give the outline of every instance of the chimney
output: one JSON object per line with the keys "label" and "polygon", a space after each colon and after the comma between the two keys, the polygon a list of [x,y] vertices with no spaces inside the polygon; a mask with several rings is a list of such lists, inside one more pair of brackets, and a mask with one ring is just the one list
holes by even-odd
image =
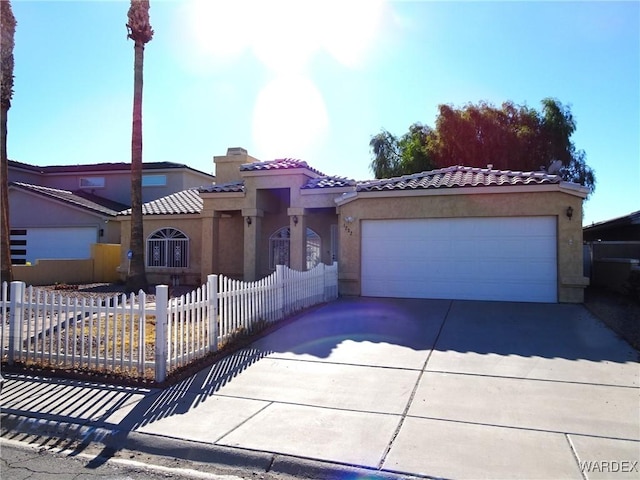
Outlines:
{"label": "chimney", "polygon": [[229,147],[225,156],[214,156],[216,184],[222,184],[241,180],[240,170],[240,166],[245,163],[250,163],[258,161],[258,160],[248,154],[247,150],[241,147]]}

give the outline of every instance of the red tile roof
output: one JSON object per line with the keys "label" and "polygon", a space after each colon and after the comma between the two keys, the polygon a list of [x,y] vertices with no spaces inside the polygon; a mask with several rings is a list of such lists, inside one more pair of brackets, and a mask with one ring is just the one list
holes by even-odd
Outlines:
{"label": "red tile roof", "polygon": [[562,182],[558,175],[551,175],[544,172],[527,172],[458,166],[418,173],[394,178],[358,182],[357,191],[363,191],[372,192],[377,191],[426,189],[495,186],[507,186],[537,184],[554,184]]}
{"label": "red tile roof", "polygon": [[345,177],[331,176],[325,176],[323,177],[310,179],[306,184],[301,187],[303,189],[331,188],[348,187],[352,187],[356,185],[356,182],[353,180]]}
{"label": "red tile roof", "polygon": [[325,176],[323,173],[309,166],[306,161],[302,161],[297,159],[285,158],[283,159],[279,159],[268,161],[254,162],[241,165],[240,171],[254,171],[277,170],[291,169],[304,168],[318,175]]}
{"label": "red tile roof", "polygon": [[215,184],[199,187],[197,190],[202,193],[215,193],[238,192],[244,192],[244,181],[236,181],[220,184]]}
{"label": "red tile roof", "polygon": [[[196,214],[200,213],[203,207],[203,202],[196,189],[188,189],[143,204],[143,215],[187,214]],[[119,215],[131,215],[131,209],[127,209],[119,213]]]}

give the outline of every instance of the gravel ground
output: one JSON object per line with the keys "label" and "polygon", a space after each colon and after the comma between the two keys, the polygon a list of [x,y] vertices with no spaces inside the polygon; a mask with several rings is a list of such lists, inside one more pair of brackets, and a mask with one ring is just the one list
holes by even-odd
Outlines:
{"label": "gravel ground", "polygon": [[[34,287],[41,290],[53,292],[69,296],[84,298],[108,298],[126,293],[126,289],[124,285],[120,284],[106,283],[91,283],[93,284],[70,285],[49,285]],[[169,297],[172,298],[181,296],[194,290],[199,287],[193,286],[180,286],[176,287],[169,287]],[[150,293],[146,297],[148,302],[155,302],[155,294]],[[155,291],[154,286],[149,289]]]}
{"label": "gravel ground", "polygon": [[628,297],[599,288],[590,287],[586,290],[585,299],[585,306],[604,323],[636,349],[640,351],[640,304]]}

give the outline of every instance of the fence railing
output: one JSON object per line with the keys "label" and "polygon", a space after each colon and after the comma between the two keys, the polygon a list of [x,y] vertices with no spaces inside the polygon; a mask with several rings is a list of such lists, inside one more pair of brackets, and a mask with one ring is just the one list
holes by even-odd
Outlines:
{"label": "fence railing", "polygon": [[182,297],[169,299],[168,285],[156,286],[155,302],[149,302],[144,292],[100,298],[81,298],[66,293],[52,292],[27,286],[22,282],[12,282],[10,292],[5,281],[0,292],[0,340],[2,360],[61,368],[116,373],[138,378],[153,378],[160,383],[173,371],[233,341],[235,336],[249,333],[267,324],[284,318],[299,310],[337,298],[338,294],[337,263],[330,266],[320,264],[307,272],[298,272],[279,265],[274,274],[255,282],[244,282],[209,274],[207,283]]}

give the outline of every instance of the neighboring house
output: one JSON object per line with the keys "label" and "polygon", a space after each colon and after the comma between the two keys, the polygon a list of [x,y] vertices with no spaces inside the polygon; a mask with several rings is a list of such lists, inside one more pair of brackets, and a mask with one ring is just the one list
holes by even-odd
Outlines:
{"label": "neighboring house", "polygon": [[583,228],[583,233],[585,257],[585,270],[591,275],[591,284],[598,287],[603,287],[625,293],[628,286],[627,283],[633,271],[640,271],[640,210],[624,216],[590,225]]}
{"label": "neighboring house", "polygon": [[127,206],[83,192],[74,193],[70,191],[38,186],[20,182],[12,182],[9,186],[11,233],[11,256],[13,264],[35,263],[38,259],[67,259],[90,258],[90,248],[92,243],[120,243],[120,227],[117,221],[117,213]]}
{"label": "neighboring house", "polygon": [[[516,172],[458,166],[391,179],[361,182],[323,174],[300,160],[285,159],[262,162],[248,155],[244,149],[233,148],[225,156],[214,156],[217,183],[204,188],[190,189],[144,205],[148,280],[152,282],[195,283],[204,281],[208,273],[219,273],[249,281],[268,275],[281,263],[302,271],[320,262],[339,261],[341,295],[559,302],[581,302],[587,281],[582,272],[582,204],[588,189],[543,172]],[[121,215],[123,252],[129,243],[129,211]],[[120,271],[126,271],[127,260],[123,253]]]}
{"label": "neighboring house", "polygon": [[[9,160],[9,182],[19,182],[75,192],[85,192],[130,206],[131,190],[131,163],[104,163],[81,165],[35,166]],[[145,162],[143,166],[142,189],[143,203],[183,190],[213,183],[215,177],[185,165],[171,162]]]}
{"label": "neighboring house", "polygon": [[[90,257],[90,244],[95,243],[120,243],[120,229],[117,213],[130,205],[131,180],[129,163],[108,163],[85,165],[51,166],[37,166],[9,160],[9,192],[12,262],[16,264],[32,263],[39,259],[78,259]],[[210,184],[214,181],[214,177],[181,164],[167,162],[143,163],[143,201],[150,201],[188,188]]]}
{"label": "neighboring house", "polygon": [[627,215],[587,226],[583,228],[583,238],[585,242],[606,241],[640,241],[640,211],[636,211]]}

